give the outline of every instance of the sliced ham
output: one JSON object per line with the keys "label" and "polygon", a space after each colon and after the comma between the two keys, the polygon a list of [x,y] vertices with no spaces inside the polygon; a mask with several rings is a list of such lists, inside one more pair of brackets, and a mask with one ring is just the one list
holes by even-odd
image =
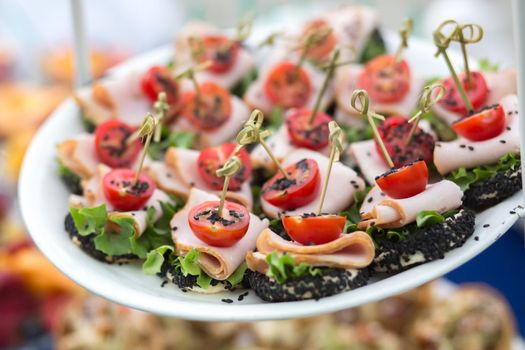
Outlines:
{"label": "sliced ham", "polygon": [[[517,84],[516,69],[504,69],[497,72],[483,72],[489,91],[485,105],[490,105],[497,104],[504,96],[517,93]],[[432,107],[435,114],[450,124],[461,118],[461,115],[443,108],[440,104],[437,104]]]}
{"label": "sliced ham", "polygon": [[358,224],[358,228],[366,228],[370,226],[377,226],[383,228],[393,228],[402,227],[415,221],[418,213],[424,210],[434,210],[441,213],[458,208],[462,203],[463,192],[460,189],[454,182],[447,180],[440,180],[442,181],[427,186],[426,190],[412,197],[401,199],[394,199],[386,196],[377,204],[370,208],[370,203],[365,202],[360,210],[363,221]]}
{"label": "sliced ham", "polygon": [[[330,180],[327,187],[326,198],[323,208],[323,212],[333,214],[345,209],[354,202],[354,192],[363,190],[365,186],[364,180],[357,175],[355,171],[339,162],[333,164]],[[298,162],[303,159],[312,159],[317,161],[319,168],[321,185],[325,181],[329,159],[325,156],[317,152],[305,149],[297,149],[288,155],[282,163],[284,167]],[[281,215],[301,215],[305,213],[317,212],[320,200],[320,193],[311,203],[291,211],[286,211],[270,204],[261,197],[262,208],[266,215],[272,218],[277,218]]]}
{"label": "sliced ham", "polygon": [[365,45],[372,33],[379,25],[379,17],[377,13],[369,7],[357,6],[342,6],[336,9],[322,14],[311,19],[296,30],[290,27],[290,31],[291,40],[277,42],[284,47],[286,52],[290,53],[295,51],[303,33],[311,21],[322,20],[329,24],[336,38],[337,46],[342,48],[340,57],[341,61],[355,60],[355,55],[353,51],[343,48],[354,47],[358,58]]}
{"label": "sliced ham", "polygon": [[203,202],[218,200],[217,196],[195,188],[193,188],[190,193],[188,200],[184,208],[175,214],[171,222],[173,240],[176,244],[177,254],[184,255],[193,249],[198,249],[200,254],[197,262],[204,271],[211,277],[218,280],[225,280],[237,269],[244,260],[247,252],[255,248],[258,235],[268,226],[268,220],[262,220],[250,213],[250,222],[248,230],[244,237],[231,247],[217,247],[211,246],[197,238],[190,229],[188,222],[188,214],[191,208]]}
{"label": "sliced ham", "polygon": [[504,155],[510,153],[520,153],[520,141],[518,123],[519,119],[518,106],[518,99],[516,95],[507,95],[499,101],[503,108],[507,119],[506,124],[506,128],[503,133],[491,139],[483,141],[471,141],[462,137],[450,142],[438,142],[434,150],[434,162],[438,171],[443,175],[463,167],[468,169],[483,165],[488,165],[496,163]]}
{"label": "sliced ham", "polygon": [[[348,154],[359,167],[361,173],[370,185],[375,184],[375,178],[383,174],[389,170],[389,167],[377,150],[374,139],[369,139],[371,140],[360,141],[352,143],[348,148]],[[435,139],[437,138],[430,125],[425,119],[419,123],[419,127],[424,131],[432,135]]]}
{"label": "sliced ham", "polygon": [[231,95],[232,110],[230,118],[221,126],[212,130],[198,130],[189,122],[184,118],[178,118],[172,127],[176,130],[187,130],[195,132],[198,134],[200,143],[202,147],[216,146],[229,141],[234,140],[237,134],[248,119],[250,114],[250,111],[244,102],[239,98],[237,96]]}
{"label": "sliced ham", "polygon": [[[361,116],[354,110],[350,104],[352,94],[354,90],[359,89],[357,82],[359,76],[363,69],[363,65],[354,64],[339,68],[335,78],[335,88],[337,107],[341,110],[338,119],[342,124],[355,125],[356,121],[350,118],[361,118]],[[382,103],[370,100],[370,108],[380,114],[386,115],[395,114],[407,115],[413,111],[417,106],[424,83],[424,78],[414,73],[411,77],[411,81],[409,90],[403,100],[393,103]]]}
{"label": "sliced ham", "polygon": [[[222,73],[215,73],[207,70],[196,73],[196,79],[200,82],[211,81],[223,87],[229,91],[248,74],[255,66],[255,61],[253,57],[244,47],[240,47],[238,51],[238,56],[232,68],[226,72]],[[189,42],[190,37],[200,37],[206,35],[213,35],[222,34],[218,28],[202,22],[191,22],[184,26],[179,33],[176,40],[176,61],[178,69],[183,70],[191,66],[194,66],[198,63],[193,59]]]}
{"label": "sliced ham", "polygon": [[[155,189],[152,196],[141,210],[123,212],[119,211],[115,211],[112,205],[105,197],[103,190],[102,178],[112,169],[104,165],[98,165],[95,174],[90,179],[82,181],[83,192],[83,196],[71,195],[69,199],[69,206],[78,208],[85,207],[96,207],[105,204],[108,211],[108,218],[128,218],[132,220],[137,238],[147,229],[147,210],[150,206],[155,208],[155,214],[152,221],[158,220],[162,215],[162,210],[160,202],[171,202],[169,196],[161,190]],[[120,229],[118,225],[113,225],[109,222],[111,228],[117,232]]]}
{"label": "sliced ham", "polygon": [[84,111],[86,117],[97,124],[111,118],[118,118],[133,126],[137,126],[142,123],[146,114],[153,111],[150,101],[143,95],[140,83],[144,72],[140,71],[130,71],[127,74],[113,77],[94,84],[90,93],[83,91],[79,91],[74,98]]}
{"label": "sliced ham", "polygon": [[[267,115],[271,112],[274,105],[267,97],[264,90],[264,85],[269,73],[269,71],[279,64],[285,61],[295,64],[299,59],[296,54],[290,54],[290,57],[286,59],[271,59],[272,63],[267,65],[267,68],[263,68],[259,73],[259,77],[249,87],[244,97],[245,102],[252,108],[260,109],[263,113]],[[311,92],[309,98],[304,106],[300,107],[310,108],[314,107],[316,99],[324,81],[325,73],[316,68],[311,63],[305,62],[302,67],[310,79],[311,87]],[[334,91],[332,83],[330,83],[321,101],[321,108],[322,110],[326,109],[333,99],[334,95]]]}
{"label": "sliced ham", "polygon": [[94,134],[81,134],[70,139],[61,142],[57,147],[58,157],[62,164],[78,175],[82,178],[88,178],[95,174],[99,161],[95,153]]}
{"label": "sliced ham", "polygon": [[246,259],[249,268],[262,273],[266,273],[267,265],[264,259],[269,254],[275,251],[281,254],[285,253],[291,256],[297,264],[305,263],[312,266],[324,266],[348,269],[363,268],[367,266],[373,261],[375,254],[374,244],[370,236],[364,232],[359,231],[349,234],[343,234],[337,239],[326,244],[307,246],[291,241],[287,241],[269,229],[265,229],[258,237],[256,246],[258,252],[248,252]]}
{"label": "sliced ham", "polygon": [[[298,148],[291,143],[291,141],[285,122],[283,125],[269,137],[265,141],[268,146],[278,160],[281,161],[289,154]],[[251,157],[254,168],[264,168],[272,170],[276,169],[275,164],[269,156],[265,149],[259,144],[254,149],[251,153]],[[329,145],[319,151],[319,152],[325,155],[329,155]]]}
{"label": "sliced ham", "polygon": [[351,144],[348,150],[349,154],[358,166],[361,173],[370,185],[374,184],[376,177],[388,171],[389,167],[382,157],[377,151],[374,139],[357,142]]}
{"label": "sliced ham", "polygon": [[[169,193],[174,194],[183,198],[187,198],[192,188],[200,189],[209,192],[220,194],[221,192],[213,189],[203,180],[198,170],[197,164],[199,155],[199,151],[179,148],[169,148],[166,153],[164,162],[153,162],[149,164],[146,171],[153,178],[160,188]],[[250,211],[253,205],[253,198],[250,186],[247,180],[241,187],[239,191],[228,191],[226,198],[246,206]]]}

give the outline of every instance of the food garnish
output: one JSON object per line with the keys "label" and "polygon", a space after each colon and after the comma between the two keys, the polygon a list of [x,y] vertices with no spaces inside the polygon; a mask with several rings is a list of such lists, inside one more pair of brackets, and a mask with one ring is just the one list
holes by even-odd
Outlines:
{"label": "food garnish", "polygon": [[352,107],[367,119],[373,130],[376,141],[379,145],[384,158],[391,169],[386,173],[376,178],[376,182],[383,192],[393,198],[407,198],[424,191],[428,182],[428,169],[425,162],[421,160],[406,165],[399,168],[395,167],[383,141],[382,137],[375,124],[375,119],[384,120],[384,117],[369,109],[369,101],[368,94],[363,90],[355,90],[352,95],[351,102]]}
{"label": "food garnish", "polygon": [[323,244],[337,239],[343,231],[346,221],[345,216],[326,214],[322,213],[323,204],[324,202],[332,168],[334,162],[338,161],[343,150],[343,131],[334,120],[329,123],[330,134],[329,139],[331,148],[328,168],[326,177],[323,184],[319,206],[316,213],[306,214],[299,216],[285,216],[282,221],[285,229],[292,239],[304,245],[315,244]]}

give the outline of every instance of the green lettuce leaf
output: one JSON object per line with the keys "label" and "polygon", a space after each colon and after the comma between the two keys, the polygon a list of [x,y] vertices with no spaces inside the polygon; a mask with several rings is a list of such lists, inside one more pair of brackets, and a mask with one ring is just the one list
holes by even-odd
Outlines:
{"label": "green lettuce leaf", "polygon": [[429,225],[440,223],[444,221],[445,217],[436,211],[432,210],[424,210],[420,212],[419,212],[416,217],[416,224],[418,228],[420,228]]}
{"label": "green lettuce leaf", "polygon": [[180,269],[184,276],[192,275],[193,276],[197,276],[197,285],[203,289],[207,289],[210,285],[211,279],[200,267],[197,263],[197,260],[200,254],[199,250],[194,248],[188,252],[185,256],[179,256],[175,261],[175,266]]}
{"label": "green lettuce leaf", "polygon": [[94,239],[95,248],[100,251],[108,255],[113,256],[128,254],[132,253],[141,256],[145,256],[147,252],[133,244],[132,241],[135,241],[135,230],[133,224],[133,220],[129,218],[112,218],[111,221],[117,224],[120,228],[120,232],[118,233],[110,232],[103,228],[100,233]]}
{"label": "green lettuce leaf", "polygon": [[479,68],[481,71],[488,72],[496,72],[499,70],[500,66],[500,64],[491,62],[488,58],[483,58],[478,61]]}
{"label": "green lettuce leaf", "polygon": [[90,208],[70,208],[70,212],[76,227],[80,235],[85,236],[95,233],[96,234],[100,233],[103,229],[106,223],[107,219],[107,210],[105,204],[96,207]]}
{"label": "green lettuce leaf", "polygon": [[232,89],[232,94],[237,96],[241,98],[243,98],[248,88],[251,84],[251,83],[257,79],[258,75],[258,73],[256,69],[252,70],[246,74],[244,76]]}
{"label": "green lettuce leaf", "polygon": [[173,252],[175,248],[171,245],[164,245],[154,249],[147,253],[147,257],[142,266],[143,273],[150,275],[154,275],[160,273],[162,264],[163,264],[165,259],[164,257],[165,253],[169,251]]}
{"label": "green lettuce leaf", "polygon": [[268,124],[267,128],[272,131],[275,131],[280,128],[284,120],[284,111],[282,107],[273,107],[270,113],[269,119],[268,120]]}
{"label": "green lettuce leaf", "polygon": [[518,169],[521,165],[520,155],[518,154],[509,153],[500,158],[497,164],[481,166],[471,169],[459,168],[446,177],[448,179],[454,182],[460,187],[463,192],[469,189],[471,185],[475,184],[492,177],[499,172]]}
{"label": "green lettuce leaf", "polygon": [[297,278],[308,274],[313,276],[317,276],[322,274],[324,270],[323,268],[311,266],[305,263],[297,265],[294,260],[293,257],[285,253],[280,255],[276,252],[266,255],[266,261],[268,265],[268,269],[267,276],[275,279],[281,285],[291,278]]}
{"label": "green lettuce leaf", "polygon": [[228,277],[227,281],[233,286],[235,286],[241,283],[244,277],[245,273],[247,269],[247,265],[245,261],[234,271],[234,273]]}
{"label": "green lettuce leaf", "polygon": [[188,131],[175,131],[170,134],[163,140],[157,143],[152,143],[148,149],[148,153],[151,158],[155,160],[160,160],[165,152],[169,147],[186,148],[192,148],[198,136],[194,132]]}
{"label": "green lettuce leaf", "polygon": [[378,56],[386,53],[386,47],[383,39],[379,30],[376,29],[366,41],[362,50],[359,60],[360,63],[365,63],[374,58]]}

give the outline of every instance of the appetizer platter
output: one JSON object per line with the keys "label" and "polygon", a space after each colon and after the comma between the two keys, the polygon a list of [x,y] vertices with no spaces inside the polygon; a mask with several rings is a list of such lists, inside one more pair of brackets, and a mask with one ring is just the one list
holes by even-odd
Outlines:
{"label": "appetizer platter", "polygon": [[412,20],[402,22],[398,33],[383,33],[376,12],[366,7],[346,6],[305,19],[287,31],[252,26],[251,19],[243,19],[234,31],[223,32],[206,23],[189,23],[178,32],[174,44],[129,61],[100,80],[75,92],[42,127],[26,155],[20,181],[20,201],[23,217],[35,242],[54,264],[78,284],[117,303],[160,314],[199,320],[255,320],[299,317],[343,309],[394,295],[439,277],[477,255],[500,237],[522,213],[519,113],[515,70],[469,60],[467,47],[483,40],[482,26],[447,20],[434,31],[434,43],[411,38]]}

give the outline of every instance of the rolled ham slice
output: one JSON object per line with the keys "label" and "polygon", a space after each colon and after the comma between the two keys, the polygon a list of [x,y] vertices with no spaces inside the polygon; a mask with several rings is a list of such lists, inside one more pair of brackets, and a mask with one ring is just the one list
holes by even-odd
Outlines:
{"label": "rolled ham slice", "polygon": [[375,184],[375,178],[380,175],[388,171],[389,167],[382,157],[377,151],[374,139],[357,142],[351,144],[348,150],[349,154],[358,166],[361,173],[365,178],[369,184]]}
{"label": "rolled ham slice", "polygon": [[[364,180],[357,175],[355,171],[339,162],[335,162],[332,168],[331,177],[327,189],[326,198],[323,208],[323,212],[334,214],[345,209],[354,202],[354,192],[363,190],[365,186]],[[325,181],[329,159],[325,156],[317,152],[305,149],[297,149],[288,155],[282,163],[284,167],[295,163],[303,159],[312,159],[318,162],[321,184]],[[305,213],[309,213],[316,212],[320,201],[320,193],[311,203],[291,211],[287,211],[272,205],[262,198],[261,199],[262,208],[266,215],[272,218],[277,218],[284,214],[289,215],[301,215]]]}
{"label": "rolled ham slice", "polygon": [[348,269],[363,268],[367,266],[373,261],[375,254],[374,244],[369,235],[364,232],[359,231],[349,234],[343,234],[337,239],[331,242],[319,245],[306,246],[292,241],[287,241],[269,229],[265,229],[259,236],[257,240],[257,252],[248,252],[246,259],[249,268],[262,273],[266,273],[267,265],[265,261],[262,265],[260,259],[273,252],[285,253],[291,256],[297,264],[305,263],[312,266],[324,266]]}
{"label": "rolled ham slice", "polygon": [[[285,122],[283,125],[273,134],[265,140],[268,146],[278,160],[281,161],[292,152],[299,149],[291,143],[291,141]],[[275,164],[263,147],[259,143],[251,153],[251,158],[254,168],[264,168],[272,170],[276,170]],[[328,155],[330,150],[328,145],[324,148],[318,151],[324,155]]]}
{"label": "rolled ham slice", "polygon": [[212,130],[203,130],[197,129],[189,122],[184,118],[178,118],[177,120],[173,125],[173,130],[185,130],[195,132],[198,134],[200,143],[202,147],[216,146],[234,139],[250,115],[250,111],[244,102],[239,98],[237,96],[231,95],[231,99],[232,109],[230,118],[223,124],[217,128]]}
{"label": "rolled ham slice", "polygon": [[462,167],[467,168],[473,168],[478,166],[494,164],[505,154],[512,153],[516,154],[520,152],[520,142],[518,126],[519,115],[518,108],[518,99],[516,95],[509,95],[502,98],[499,102],[502,106],[507,119],[507,123],[506,128],[503,133],[491,139],[483,141],[471,141],[462,137],[450,142],[438,142],[434,150],[434,162],[439,173],[443,175],[449,173]]}
{"label": "rolled ham slice", "polygon": [[[504,96],[517,93],[517,84],[516,69],[504,69],[497,72],[483,72],[487,85],[489,91],[485,105],[490,105],[497,104]],[[444,108],[438,103],[433,106],[433,110],[435,114],[450,124],[461,118],[461,115],[450,111]]]}
{"label": "rolled ham slice", "polygon": [[95,153],[95,146],[94,142],[95,138],[93,134],[81,134],[70,139],[61,142],[57,147],[58,157],[62,164],[71,170],[82,178],[89,178],[95,174],[99,161]]}
{"label": "rolled ham slice", "polygon": [[[350,47],[355,48],[358,58],[363,50],[364,46],[370,37],[372,33],[379,25],[379,16],[375,11],[368,7],[351,5],[349,6],[342,6],[334,10],[326,12],[312,18],[297,28],[292,28],[286,33],[290,35],[291,40],[278,41],[277,46],[272,52],[273,56],[275,49],[281,49],[282,46],[287,53],[296,52],[296,48],[300,41],[303,33],[311,21],[323,20],[330,25],[337,42],[336,46],[343,48]],[[355,54],[352,50],[342,49],[340,55],[340,61],[355,60]]]}
{"label": "rolled ham slice", "polygon": [[[82,181],[82,186],[84,191],[83,196],[71,195],[69,199],[69,203],[70,207],[82,208],[83,207],[96,207],[105,204],[108,211],[108,218],[128,218],[132,220],[137,239],[147,229],[147,210],[150,206],[155,208],[155,214],[152,221],[158,220],[162,215],[162,210],[160,202],[172,202],[167,194],[160,190],[156,189],[153,194],[145,205],[141,210],[129,211],[125,212],[115,211],[111,203],[107,201],[103,192],[102,181],[104,177],[111,169],[104,165],[99,165],[96,170],[95,174],[90,179]],[[109,222],[112,228],[118,233],[119,228],[118,225],[113,225]]]}
{"label": "rolled ham slice", "polygon": [[[223,87],[229,91],[250,72],[255,66],[255,61],[252,55],[244,48],[240,47],[238,53],[238,57],[231,69],[223,73],[215,73],[208,70],[202,71],[196,74],[197,81],[202,82],[211,81]],[[197,63],[193,58],[191,52],[191,48],[188,41],[191,37],[199,37],[205,35],[211,35],[222,34],[219,29],[206,23],[198,22],[191,22],[184,26],[179,33],[176,39],[176,60],[178,69],[183,70],[191,66],[195,66]]]}
{"label": "rolled ham slice", "polygon": [[256,216],[250,213],[250,222],[248,230],[244,237],[231,247],[217,247],[211,246],[197,238],[193,233],[188,223],[188,214],[191,208],[203,202],[219,200],[217,196],[195,188],[193,188],[190,193],[188,200],[184,208],[175,214],[171,222],[173,240],[176,245],[176,250],[179,255],[184,255],[193,249],[198,249],[200,253],[197,263],[211,277],[218,280],[225,280],[244,262],[246,253],[255,248],[258,235],[268,226],[268,219],[261,220]]}
{"label": "rolled ham slice", "polygon": [[362,229],[372,226],[377,226],[383,228],[395,228],[402,227],[415,221],[418,213],[424,210],[434,210],[441,213],[458,208],[462,203],[463,192],[460,189],[454,182],[447,180],[440,180],[442,181],[427,186],[426,190],[412,197],[401,199],[394,199],[387,196],[377,204],[370,208],[370,204],[365,199],[365,202],[360,210],[363,221],[358,224],[358,227]]}
{"label": "rolled ham slice", "polygon": [[[299,59],[296,54],[292,54],[286,59],[271,59],[272,64],[268,64],[260,71],[258,79],[252,83],[246,92],[244,99],[250,108],[255,108],[260,109],[264,114],[270,114],[274,105],[268,98],[264,90],[264,85],[270,70],[284,61],[287,61],[295,64]],[[303,107],[308,108],[313,108],[318,94],[323,84],[325,74],[310,63],[306,62],[302,66],[306,73],[310,79],[311,87],[311,92],[309,98]],[[333,99],[334,95],[334,89],[332,84],[330,83],[321,101],[321,110],[326,109]]]}
{"label": "rolled ham slice", "polygon": [[118,118],[133,126],[137,126],[142,123],[147,113],[152,112],[153,108],[150,102],[143,94],[141,88],[141,80],[144,72],[136,70],[123,75],[116,76],[111,78],[94,84],[91,91],[81,90],[75,95],[75,99],[84,112],[85,117],[96,124],[100,123],[111,118]]}
{"label": "rolled ham slice", "polygon": [[[153,178],[160,188],[169,193],[174,194],[183,198],[187,198],[192,188],[196,188],[219,195],[222,192],[213,189],[203,180],[198,170],[197,164],[200,151],[178,148],[169,148],[166,153],[164,162],[154,162],[149,164],[146,171]],[[250,211],[253,205],[253,198],[250,186],[247,180],[241,187],[239,191],[227,191],[226,199],[245,205]]]}
{"label": "rolled ham slice", "polygon": [[[335,93],[338,110],[338,121],[343,124],[350,125],[355,125],[357,122],[353,119],[360,121],[361,117],[350,105],[351,97],[354,90],[359,88],[357,84],[358,78],[363,69],[362,65],[353,64],[351,65],[340,67],[335,77]],[[387,115],[394,114],[408,115],[417,105],[424,83],[424,78],[414,73],[411,76],[411,81],[409,90],[404,98],[400,101],[393,103],[383,103],[371,100],[370,103],[370,108],[378,113]]]}

